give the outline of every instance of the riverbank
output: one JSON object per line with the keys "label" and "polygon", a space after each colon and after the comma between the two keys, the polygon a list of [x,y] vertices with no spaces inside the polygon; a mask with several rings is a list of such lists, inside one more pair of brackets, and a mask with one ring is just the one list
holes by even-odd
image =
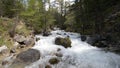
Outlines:
{"label": "riverbank", "polygon": [[0,68],[2,64],[3,65],[4,65],[8,63],[7,61],[4,61],[4,59],[10,56],[14,55],[14,56],[20,53],[21,52],[26,50],[30,48],[34,45],[35,42],[35,38],[32,30],[28,29],[24,22],[20,20],[21,21],[16,21],[16,19],[12,18],[14,19],[6,18],[0,18]]}

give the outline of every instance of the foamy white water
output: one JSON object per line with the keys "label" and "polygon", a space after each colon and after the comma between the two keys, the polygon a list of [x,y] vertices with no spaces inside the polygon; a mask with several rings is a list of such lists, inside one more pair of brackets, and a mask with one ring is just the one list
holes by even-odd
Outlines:
{"label": "foamy white water", "polygon": [[[54,53],[59,53],[63,54],[63,57],[59,57],[57,58],[61,61],[58,64],[52,65],[51,64],[52,68],[120,68],[120,56],[113,53],[107,52],[107,53],[96,47],[94,47],[90,45],[85,42],[82,42],[80,39],[80,35],[76,33],[64,32],[66,31],[60,30],[55,30],[57,31],[52,31],[52,35],[48,36],[49,37],[44,37],[41,35],[37,35],[36,37],[40,38],[40,40],[36,42],[35,46],[32,48],[39,50],[41,54],[40,60],[39,60],[36,62],[32,63],[32,64],[25,67],[26,68],[45,68],[45,65],[50,65],[48,61],[49,61],[49,59],[53,57],[58,57],[54,55],[56,54]],[[62,37],[66,37],[69,36],[72,42],[72,46],[71,48],[67,48],[67,49],[59,45],[55,45],[54,42],[56,37],[58,37],[58,36]],[[58,52],[57,49],[59,48],[62,50]],[[61,34],[62,35],[57,35],[57,33]]]}

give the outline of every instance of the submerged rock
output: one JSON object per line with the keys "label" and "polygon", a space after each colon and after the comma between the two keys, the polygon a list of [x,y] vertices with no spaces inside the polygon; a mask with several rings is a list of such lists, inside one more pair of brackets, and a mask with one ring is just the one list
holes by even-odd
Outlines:
{"label": "submerged rock", "polygon": [[62,35],[60,33],[56,33],[58,35]]}
{"label": "submerged rock", "polygon": [[58,64],[60,61],[56,58],[51,58],[49,61],[49,63],[55,65],[53,64]]}
{"label": "submerged rock", "polygon": [[64,55],[61,53],[56,53],[54,54],[58,57],[62,57]]}
{"label": "submerged rock", "polygon": [[66,48],[71,47],[71,40],[69,38],[65,38],[57,37],[55,40],[55,44],[57,45],[61,45],[65,47]]}
{"label": "submerged rock", "polygon": [[57,51],[61,51],[60,47],[59,49],[58,47]]}
{"label": "submerged rock", "polygon": [[29,49],[26,51],[22,52],[18,54],[16,58],[15,63],[17,62],[30,63],[34,62],[40,59],[40,52],[37,50],[33,49]]}

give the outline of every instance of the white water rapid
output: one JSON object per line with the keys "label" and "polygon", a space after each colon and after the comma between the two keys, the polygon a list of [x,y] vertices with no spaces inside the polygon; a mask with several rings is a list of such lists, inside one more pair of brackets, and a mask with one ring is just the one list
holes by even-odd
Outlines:
{"label": "white water rapid", "polygon": [[[107,52],[105,52],[100,49],[96,47],[94,47],[90,45],[85,42],[82,42],[80,38],[80,35],[76,33],[66,32],[62,30],[57,30],[55,31],[51,31],[52,35],[51,35],[47,37],[45,37],[41,35],[37,35],[36,37],[40,38],[40,40],[36,42],[35,47],[34,45],[33,49],[36,49],[40,51],[41,55],[40,59],[36,62],[32,63],[32,64],[25,67],[26,68],[45,68],[46,65],[51,65],[52,67],[53,68],[120,68],[120,56],[113,53]],[[70,48],[64,48],[63,46],[57,45],[54,44],[55,38],[59,36],[61,37],[65,37],[68,36],[68,34],[72,42],[72,47]],[[58,57],[58,59],[61,61],[57,64],[52,65],[48,62],[50,58],[55,57],[57,57],[53,54],[58,53],[64,54],[63,55],[62,57]],[[62,49],[59,51],[57,51],[58,48]],[[60,35],[56,34],[58,33],[62,35]]]}

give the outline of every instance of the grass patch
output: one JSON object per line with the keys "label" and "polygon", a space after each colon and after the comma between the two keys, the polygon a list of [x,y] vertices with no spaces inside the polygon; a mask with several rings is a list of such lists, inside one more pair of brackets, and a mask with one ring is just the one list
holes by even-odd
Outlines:
{"label": "grass patch", "polygon": [[17,34],[21,34],[25,36],[31,35],[30,34],[31,31],[27,28],[25,24],[21,23],[17,26],[16,31]]}

